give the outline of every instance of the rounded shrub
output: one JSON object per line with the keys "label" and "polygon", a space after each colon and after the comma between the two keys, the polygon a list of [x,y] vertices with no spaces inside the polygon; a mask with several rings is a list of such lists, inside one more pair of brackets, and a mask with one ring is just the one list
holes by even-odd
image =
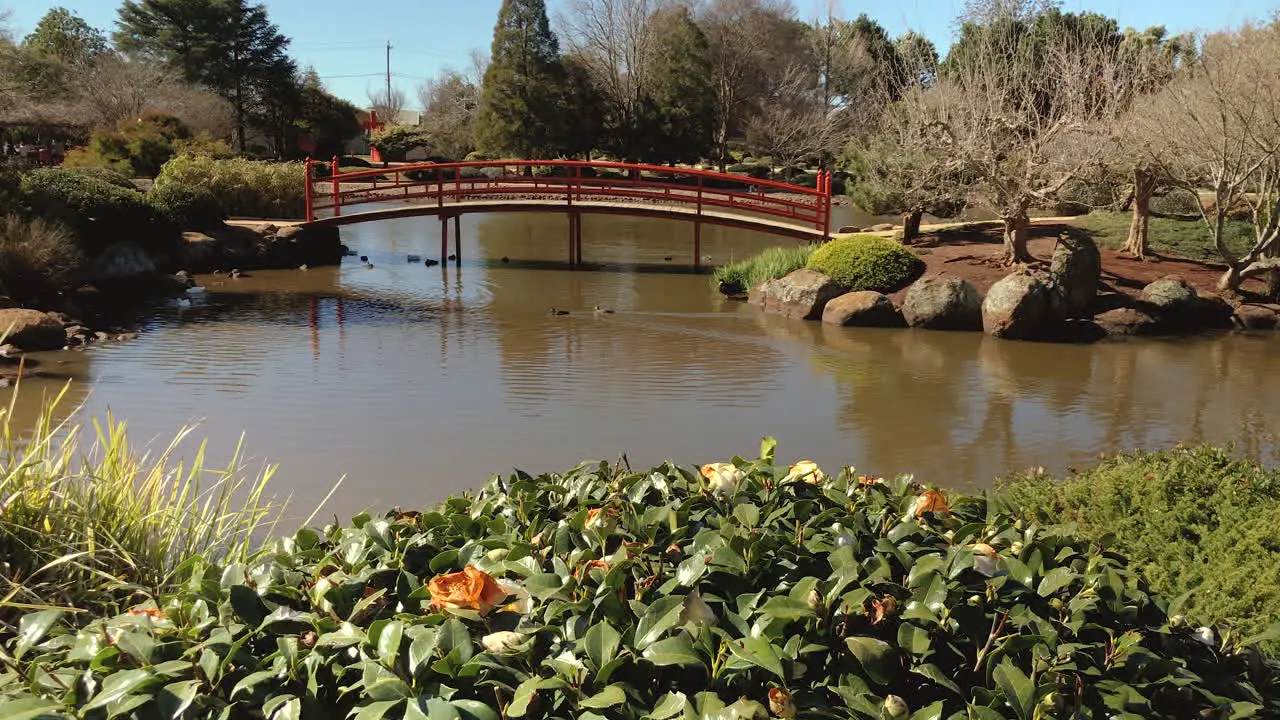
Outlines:
{"label": "rounded shrub", "polygon": [[201,155],[181,154],[166,163],[156,180],[154,189],[159,190],[168,185],[206,189],[218,198],[226,215],[255,218],[274,218],[297,219],[305,216],[305,188],[302,163],[284,163],[249,160],[240,158],[222,159]]}
{"label": "rounded shrub", "polygon": [[112,243],[127,240],[137,242],[148,250],[168,250],[176,237],[173,226],[166,222],[147,201],[144,194],[134,189],[128,189],[80,171],[55,168],[40,168],[25,174],[22,181],[22,190],[33,212],[47,219],[61,222],[74,230],[79,245],[86,254],[93,255]]}
{"label": "rounded shrub", "polygon": [[741,163],[728,166],[725,172],[732,174],[746,175],[756,179],[768,179],[771,171],[770,166],[762,164],[751,164]]}
{"label": "rounded shrub", "polygon": [[111,168],[98,166],[83,166],[66,168],[76,174],[94,178],[128,190],[135,190],[139,189],[127,175]]}
{"label": "rounded shrub", "polygon": [[924,263],[910,251],[894,240],[873,235],[855,235],[832,240],[822,246],[810,256],[806,267],[831,277],[833,281],[852,290],[872,290],[884,293],[890,293],[904,288],[918,278],[924,271]]}
{"label": "rounded shrub", "polygon": [[152,188],[147,195],[147,200],[161,215],[172,223],[182,228],[199,229],[216,228],[227,219],[227,214],[220,199],[208,187],[183,185],[175,183],[167,183]]}
{"label": "rounded shrub", "polygon": [[108,717],[108,707],[130,717],[530,718],[874,718],[1266,717],[1280,709],[1275,668],[1250,641],[1187,627],[1107,546],[1047,533],[989,509],[983,500],[950,497],[909,480],[826,475],[811,462],[777,466],[768,440],[758,460],[707,464],[695,472],[669,463],[637,473],[588,463],[562,475],[497,477],[475,495],[451,498],[433,509],[358,516],[348,526],[300,530],[240,563],[192,557],[174,588],[109,617],[73,618],[53,609],[27,614],[0,670],[0,717]]}
{"label": "rounded shrub", "polygon": [[46,221],[39,218],[25,219],[15,215],[0,216],[0,295],[21,301],[38,300],[70,285],[83,261],[83,256],[77,246],[75,237],[69,229],[59,223]]}

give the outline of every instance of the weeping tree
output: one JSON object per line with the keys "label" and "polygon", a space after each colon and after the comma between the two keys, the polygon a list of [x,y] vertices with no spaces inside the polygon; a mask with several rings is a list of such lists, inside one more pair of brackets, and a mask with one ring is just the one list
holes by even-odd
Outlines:
{"label": "weeping tree", "polygon": [[[1274,68],[1280,65],[1280,26],[1274,23],[1261,27],[1247,26],[1238,31],[1215,34],[1204,39],[1203,49],[1188,72],[1171,83],[1149,103],[1136,110],[1133,122],[1136,130],[1152,140],[1142,146],[1145,161],[1182,192],[1194,198],[1211,242],[1228,267],[1218,284],[1221,291],[1236,291],[1248,277],[1266,276],[1274,294],[1280,269],[1280,90],[1274,80]],[[1227,220],[1234,212],[1248,215],[1255,231],[1254,243],[1241,254],[1226,243]]]}
{"label": "weeping tree", "polygon": [[1004,244],[1002,259],[1007,263],[1034,261],[1027,248],[1030,209],[1054,202],[1061,189],[1095,164],[1108,147],[1095,136],[1093,129],[1112,121],[1127,101],[1128,83],[1118,49],[1122,38],[1114,21],[1092,13],[1070,14],[1051,9],[1030,19],[999,15],[986,24],[966,23],[941,69],[936,87],[929,92],[908,94],[900,111],[919,114],[930,131],[918,134],[923,150],[947,158],[946,175],[970,180],[969,199],[993,212],[1002,221]]}

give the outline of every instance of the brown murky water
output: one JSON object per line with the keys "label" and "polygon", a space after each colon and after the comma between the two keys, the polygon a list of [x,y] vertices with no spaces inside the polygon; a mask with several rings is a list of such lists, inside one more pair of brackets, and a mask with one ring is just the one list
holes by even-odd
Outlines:
{"label": "brown murky water", "polygon": [[[128,420],[135,441],[166,436],[182,423],[201,419],[214,457],[227,457],[243,431],[253,457],[281,463],[276,486],[308,511],[342,474],[348,476],[329,509],[343,517],[362,508],[421,505],[515,467],[535,472],[566,469],[582,458],[614,460],[624,450],[635,467],[673,458],[689,464],[753,454],[765,433],[780,438],[780,456],[882,474],[905,472],[948,486],[984,486],[1001,473],[1040,464],[1053,470],[1089,463],[1100,452],[1132,447],[1163,448],[1180,441],[1237,442],[1241,451],[1273,463],[1279,456],[1280,384],[1268,381],[1280,368],[1280,338],[1240,336],[1068,346],[993,341],[979,334],[843,329],[769,317],[712,293],[707,276],[686,273],[691,228],[672,222],[586,217],[585,259],[606,264],[602,270],[565,270],[566,219],[535,214],[464,217],[462,269],[408,264],[407,254],[438,254],[438,222],[427,217],[344,228],[344,240],[376,265],[265,273],[215,286],[191,307],[161,309],[137,342],[46,356],[44,367],[74,377],[71,395],[90,417],[111,412]],[[715,229],[704,232],[704,253],[717,263],[777,243],[768,236]],[[19,398],[28,414],[56,382],[45,380]],[[593,315],[595,304],[617,309],[613,315]],[[549,306],[571,310],[569,316],[549,317]]]}

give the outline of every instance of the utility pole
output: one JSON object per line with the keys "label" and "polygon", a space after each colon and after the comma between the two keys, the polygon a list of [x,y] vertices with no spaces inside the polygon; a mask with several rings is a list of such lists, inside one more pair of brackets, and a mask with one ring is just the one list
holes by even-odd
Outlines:
{"label": "utility pole", "polygon": [[[391,72],[391,67],[390,62],[392,46],[388,40],[386,47],[386,88],[385,103],[389,113],[392,105]],[[385,121],[391,123],[395,123],[395,118],[389,118]]]}

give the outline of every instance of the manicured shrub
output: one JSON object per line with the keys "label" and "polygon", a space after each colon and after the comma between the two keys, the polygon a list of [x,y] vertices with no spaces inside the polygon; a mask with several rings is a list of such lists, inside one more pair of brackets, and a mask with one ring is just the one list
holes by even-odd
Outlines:
{"label": "manicured shrub", "polygon": [[1182,190],[1173,190],[1152,198],[1149,207],[1151,212],[1160,215],[1183,216],[1199,218],[1201,210],[1198,200],[1191,194]]}
{"label": "manicured shrub", "polygon": [[208,187],[183,185],[178,183],[166,183],[154,187],[147,193],[147,200],[164,218],[179,227],[189,229],[207,229],[219,227],[228,217],[219,197]]}
{"label": "manicured shrub", "polygon": [[726,172],[733,174],[739,174],[748,176],[757,179],[766,179],[769,177],[771,170],[770,166],[761,164],[746,164],[744,163],[731,165],[726,168]]}
{"label": "manicured shrub", "polygon": [[87,146],[68,151],[63,164],[68,167],[103,167],[130,177],[153,177],[176,152],[178,143],[191,137],[189,129],[177,117],[161,114],[150,114],[138,119],[122,121],[114,131],[99,131],[92,135]]}
{"label": "manicured shrub", "polygon": [[924,269],[924,263],[910,251],[894,240],[873,235],[853,235],[829,241],[818,249],[808,260],[807,267],[827,275],[839,284],[853,290],[871,290],[887,293],[894,292],[907,286],[922,274]]}
{"label": "manicured shrub", "polygon": [[169,249],[176,238],[176,230],[149,205],[141,192],[124,188],[102,179],[73,170],[53,168],[40,168],[23,175],[22,188],[27,201],[35,213],[49,220],[61,222],[74,230],[79,245],[86,255],[92,256],[114,242],[133,241],[150,251],[163,251]]}
{"label": "manicured shrub", "polygon": [[383,158],[390,161],[403,161],[408,152],[421,147],[430,147],[432,143],[429,134],[417,127],[400,125],[390,125],[374,133],[371,138],[371,144],[376,147]]}
{"label": "manicured shrub", "polygon": [[204,188],[218,198],[226,214],[235,217],[295,219],[305,217],[305,197],[304,172],[302,163],[282,163],[241,159],[220,159],[202,155],[182,154],[167,162],[155,182],[154,190],[164,190],[167,185],[197,188]]}
{"label": "manicured shrub", "polygon": [[738,293],[750,290],[767,280],[780,278],[796,270],[803,268],[817,246],[799,246],[797,247],[776,247],[767,249],[752,257],[715,268],[713,276],[713,284],[724,293]]}
{"label": "manicured shrub", "polygon": [[68,286],[75,277],[83,259],[72,232],[63,225],[38,218],[25,219],[17,215],[0,215],[0,295],[21,301],[31,301],[46,297]]}
{"label": "manicured shrub", "polygon": [[66,168],[77,174],[98,179],[119,187],[130,190],[136,190],[138,189],[129,176],[106,167],[92,166],[86,166],[82,167],[74,167]]}
{"label": "manicured shrub", "polygon": [[349,527],[299,531],[243,563],[191,559],[188,581],[123,613],[73,629],[57,610],[28,614],[0,672],[0,715],[96,717],[110,715],[182,717],[475,718],[886,718],[1249,717],[1280,711],[1275,669],[1250,643],[1170,622],[1168,603],[1126,570],[1124,558],[1093,543],[1069,540],[909,482],[822,474],[811,462],[778,467],[768,441],[759,460],[706,465],[698,473],[668,464],[638,473],[587,463],[563,475],[495,477],[478,495],[451,498],[432,510],[357,516]]}
{"label": "manicured shrub", "polygon": [[1128,556],[1135,567],[1156,588],[1172,596],[1190,593],[1185,612],[1203,623],[1226,624],[1248,635],[1280,622],[1280,544],[1275,533],[1280,524],[1280,471],[1260,469],[1257,463],[1235,459],[1219,448],[1196,447],[1149,453],[1118,454],[1098,466],[1059,481],[1042,474],[1026,474],[1000,482],[998,490],[1004,504],[1026,519],[1046,523],[1051,529],[1099,542]]}

